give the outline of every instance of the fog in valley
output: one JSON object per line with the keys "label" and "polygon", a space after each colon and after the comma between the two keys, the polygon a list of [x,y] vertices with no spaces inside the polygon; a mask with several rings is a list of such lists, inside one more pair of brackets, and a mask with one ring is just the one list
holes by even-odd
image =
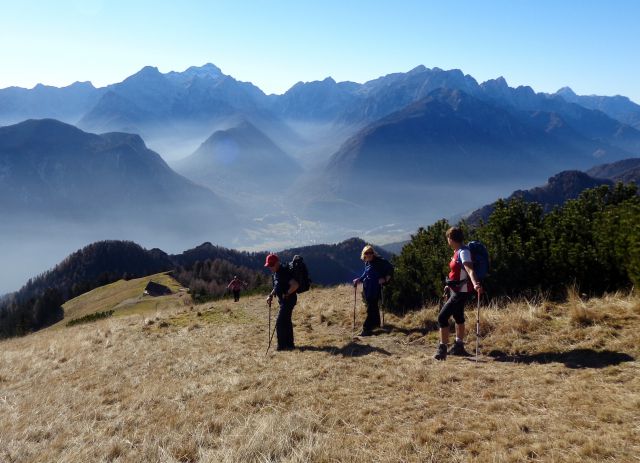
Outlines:
{"label": "fog in valley", "polygon": [[267,95],[251,83],[238,81],[212,64],[164,73],[149,65],[119,83],[97,88],[86,81],[61,88],[41,86],[0,90],[0,294],[16,290],[30,278],[50,268],[71,252],[100,239],[130,239],[145,247],[176,254],[205,242],[243,250],[279,250],[294,246],[338,242],[355,235],[377,245],[404,240],[418,229],[444,217],[455,222],[478,208],[516,191],[544,184],[550,176],[567,169],[582,169],[636,156],[640,151],[640,131],[634,118],[640,111],[630,100],[613,99],[606,104],[562,90],[555,94],[537,93],[530,87],[510,87],[502,77],[481,83],[460,71],[418,66],[410,71],[391,74],[364,83],[323,81],[299,82],[283,95]]}

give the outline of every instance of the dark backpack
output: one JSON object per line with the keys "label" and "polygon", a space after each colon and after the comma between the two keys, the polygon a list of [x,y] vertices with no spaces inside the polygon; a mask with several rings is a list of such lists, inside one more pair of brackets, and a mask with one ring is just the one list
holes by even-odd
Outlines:
{"label": "dark backpack", "polygon": [[375,270],[379,277],[386,277],[387,275],[393,277],[394,269],[393,265],[387,260],[383,258],[378,256],[374,260],[372,264]]}
{"label": "dark backpack", "polygon": [[293,260],[288,264],[289,270],[290,268],[292,274],[292,278],[298,282],[299,286],[296,292],[301,293],[305,292],[309,290],[311,285],[311,279],[310,279],[307,267],[302,257],[298,255],[294,255]]}
{"label": "dark backpack", "polygon": [[475,240],[468,243],[468,247],[471,253],[472,260],[475,273],[478,279],[482,280],[488,275],[489,271],[490,262],[489,255],[488,251],[485,245],[479,241]]}

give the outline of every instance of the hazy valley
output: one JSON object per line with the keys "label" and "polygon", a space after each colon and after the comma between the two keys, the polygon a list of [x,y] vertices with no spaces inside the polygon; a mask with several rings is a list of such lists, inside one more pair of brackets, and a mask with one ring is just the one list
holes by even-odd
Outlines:
{"label": "hazy valley", "polygon": [[529,87],[510,88],[502,77],[481,83],[459,71],[419,66],[409,72],[389,74],[362,84],[329,79],[297,84],[282,95],[267,95],[251,83],[238,81],[211,64],[163,74],[150,66],[120,82],[99,89],[86,82],[60,88],[41,85],[29,90],[14,87],[0,90],[0,164],[1,251],[11,262],[14,256],[23,256],[0,286],[0,292],[12,290],[74,250],[99,239],[127,239],[176,253],[206,241],[240,249],[261,250],[339,241],[354,235],[380,244],[406,238],[414,229],[443,217],[460,217],[511,192],[540,185],[549,177],[567,169],[587,170],[593,166],[635,157],[640,153],[639,106],[624,97],[585,97],[564,88],[553,94],[536,93]]}

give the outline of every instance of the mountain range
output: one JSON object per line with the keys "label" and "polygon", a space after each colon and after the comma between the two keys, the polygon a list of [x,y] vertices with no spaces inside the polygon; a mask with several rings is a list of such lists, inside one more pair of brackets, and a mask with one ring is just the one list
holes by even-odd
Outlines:
{"label": "mountain range", "polygon": [[[530,183],[550,172],[571,168],[588,168],[601,159],[615,160],[630,156],[629,152],[598,137],[587,138],[561,119],[557,114],[537,111],[514,111],[477,98],[460,90],[437,89],[421,100],[366,127],[347,140],[330,158],[322,176],[316,177],[316,197],[311,198],[308,206],[320,215],[324,207],[335,213],[336,208],[344,208],[345,213],[354,214],[356,208],[364,216],[391,214],[405,220],[414,215],[424,215],[434,208],[434,198],[440,205],[451,208],[446,196],[457,198],[461,206],[473,201],[474,189],[486,185],[502,185],[505,181],[523,184]],[[377,191],[358,209],[349,198],[358,198],[367,188]],[[640,141],[640,132],[633,135]],[[446,209],[441,208],[443,215],[447,215]]]}
{"label": "mountain range", "polygon": [[[30,90],[13,87],[0,90],[0,124],[10,124],[24,119],[53,117],[91,131],[125,131],[139,133],[153,146],[152,139],[162,136],[158,132],[177,131],[186,136],[191,126],[195,133],[205,129],[209,136],[218,122],[232,116],[242,115],[269,135],[279,126],[281,135],[295,138],[295,131],[288,130],[285,123],[332,123],[335,127],[348,126],[356,130],[427,97],[432,92],[439,89],[458,90],[482,100],[515,110],[555,112],[580,133],[594,136],[594,131],[606,142],[616,139],[625,148],[638,146],[632,127],[639,128],[640,106],[625,97],[578,96],[566,86],[554,94],[537,93],[527,86],[511,88],[503,77],[481,83],[457,69],[449,70],[419,66],[406,73],[393,73],[361,84],[352,82],[337,82],[330,78],[314,82],[299,82],[282,95],[266,95],[254,84],[239,81],[225,74],[212,63],[199,67],[191,67],[183,72],[161,73],[157,68],[148,66],[119,83],[96,89],[89,83],[76,83],[61,89],[39,85]],[[298,139],[295,143],[302,144],[309,140]]]}
{"label": "mountain range", "polygon": [[[0,224],[0,252],[7,254],[25,241],[24,229],[57,229],[62,239],[88,229],[82,236],[73,236],[65,247],[71,250],[87,242],[115,237],[176,250],[207,240],[250,249],[281,248],[304,243],[337,241],[356,234],[381,243],[406,236],[419,225],[472,210],[510,192],[539,184],[561,170],[586,170],[594,166],[640,155],[640,106],[624,97],[579,96],[566,87],[553,94],[537,93],[529,86],[512,87],[501,77],[480,83],[463,71],[421,67],[387,75],[363,83],[337,82],[331,78],[297,84],[282,95],[267,95],[252,83],[236,80],[211,63],[179,72],[161,72],[151,65],[118,83],[97,89],[87,82],[60,88],[39,85],[32,89],[0,88],[0,155],[0,209],[11,216],[9,232],[6,223]],[[34,217],[47,223],[32,227]]]}

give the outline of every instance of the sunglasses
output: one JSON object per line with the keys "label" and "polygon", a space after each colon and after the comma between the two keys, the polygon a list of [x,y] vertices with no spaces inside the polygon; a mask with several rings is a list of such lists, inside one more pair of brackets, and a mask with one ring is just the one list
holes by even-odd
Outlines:
{"label": "sunglasses", "polygon": [[371,255],[375,254],[371,251],[368,251],[363,254],[365,255]]}

